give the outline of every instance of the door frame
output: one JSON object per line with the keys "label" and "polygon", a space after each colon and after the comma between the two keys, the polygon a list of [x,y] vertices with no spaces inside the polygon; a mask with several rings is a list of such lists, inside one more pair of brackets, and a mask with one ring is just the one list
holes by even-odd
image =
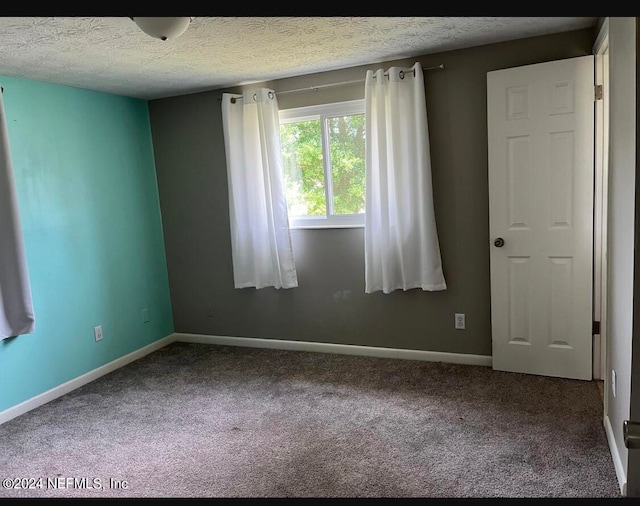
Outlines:
{"label": "door frame", "polygon": [[607,412],[609,380],[607,376],[607,269],[607,234],[608,156],[608,133],[609,113],[608,108],[609,86],[609,19],[605,18],[593,46],[593,53],[595,57],[595,85],[603,85],[603,91],[602,100],[595,100],[595,136],[594,143],[595,153],[594,160],[595,164],[594,201],[594,265],[593,320],[600,322],[600,334],[594,334],[593,378],[604,382],[604,416]]}

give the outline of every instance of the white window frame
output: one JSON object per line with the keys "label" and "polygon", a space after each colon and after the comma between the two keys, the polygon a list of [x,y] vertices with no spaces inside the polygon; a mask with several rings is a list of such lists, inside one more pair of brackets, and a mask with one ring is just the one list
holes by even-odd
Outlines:
{"label": "white window frame", "polygon": [[295,229],[330,228],[360,228],[365,226],[365,214],[333,215],[332,183],[328,133],[324,127],[326,118],[365,113],[365,103],[364,99],[286,109],[279,111],[280,124],[314,120],[319,120],[321,125],[323,163],[324,167],[325,194],[328,215],[323,216],[289,217],[290,228]]}

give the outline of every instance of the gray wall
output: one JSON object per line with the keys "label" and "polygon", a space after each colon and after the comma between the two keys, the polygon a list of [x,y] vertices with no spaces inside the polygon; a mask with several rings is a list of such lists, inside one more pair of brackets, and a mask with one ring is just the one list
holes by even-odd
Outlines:
{"label": "gray wall", "polygon": [[[365,70],[396,65],[409,66],[419,60],[423,67],[445,64],[445,69],[424,72],[431,144],[435,210],[447,288],[446,292],[398,291],[388,294],[364,294],[364,230],[360,229],[291,230],[299,287],[287,290],[265,289],[233,289],[226,167],[219,98],[223,91],[238,91],[240,87],[158,100],[149,102],[175,326],[175,332],[325,342],[483,355],[491,355],[486,102],[486,72],[498,69],[590,54],[596,31],[588,29],[566,33],[437,54],[263,83],[279,91],[364,78]],[[279,107],[284,108],[364,97],[363,84],[312,91],[278,95]],[[466,313],[466,330],[454,330],[455,312]]]}

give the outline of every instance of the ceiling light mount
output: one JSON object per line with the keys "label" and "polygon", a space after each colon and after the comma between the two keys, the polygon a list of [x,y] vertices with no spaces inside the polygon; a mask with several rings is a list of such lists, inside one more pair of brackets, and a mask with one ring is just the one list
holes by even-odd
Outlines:
{"label": "ceiling light mount", "polygon": [[130,17],[142,31],[155,38],[165,41],[171,38],[175,38],[184,33],[194,19],[193,17]]}

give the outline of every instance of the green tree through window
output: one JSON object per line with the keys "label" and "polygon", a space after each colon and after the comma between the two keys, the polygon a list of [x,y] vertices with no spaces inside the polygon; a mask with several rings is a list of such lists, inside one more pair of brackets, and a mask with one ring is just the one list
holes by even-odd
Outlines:
{"label": "green tree through window", "polygon": [[281,136],[282,152],[286,189],[289,211],[292,216],[317,216],[326,214],[326,205],[320,120],[313,121],[303,121],[281,125]]}
{"label": "green tree through window", "polygon": [[331,104],[286,111],[281,117],[280,129],[285,187],[290,218],[314,218],[316,223],[326,222],[347,223],[344,219],[355,216],[363,223],[365,196],[365,128],[361,100],[344,104]]}
{"label": "green tree through window", "polygon": [[365,161],[364,114],[341,116],[328,119],[330,136],[331,165],[333,196],[333,206],[334,214],[353,214],[364,213],[365,181]]}

